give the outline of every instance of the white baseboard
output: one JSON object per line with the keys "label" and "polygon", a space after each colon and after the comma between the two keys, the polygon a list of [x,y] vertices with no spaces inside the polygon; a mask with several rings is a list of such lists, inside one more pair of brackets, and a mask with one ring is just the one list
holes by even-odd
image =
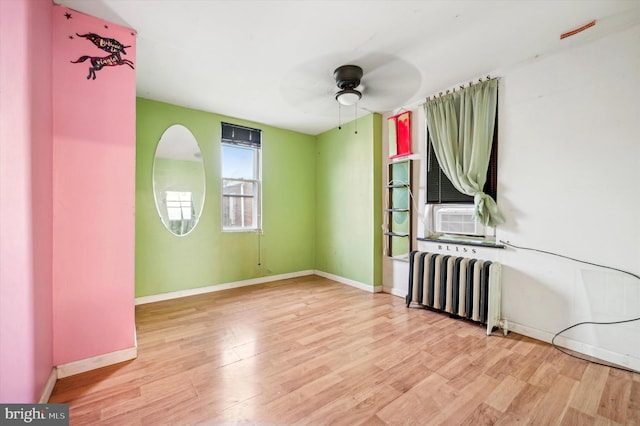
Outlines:
{"label": "white baseboard", "polygon": [[57,374],[57,378],[62,378],[89,371],[133,359],[137,358],[137,347],[128,348],[97,356],[56,366]]}
{"label": "white baseboard", "polygon": [[[560,336],[554,340],[556,345],[561,347],[603,360],[610,363],[640,372],[640,359],[631,356],[627,354],[623,354],[611,351],[588,344]],[[550,343],[555,333],[552,333],[509,321],[507,321],[508,330],[520,334],[549,343]]]}
{"label": "white baseboard", "polygon": [[54,367],[51,372],[45,384],[44,388],[40,397],[38,401],[39,404],[43,404],[48,403],[50,397],[52,393],[58,377],[57,373],[57,369]]}
{"label": "white baseboard", "polygon": [[[611,351],[561,336],[554,340],[558,346],[620,366],[640,372],[640,359],[632,356]],[[508,330],[544,342],[550,343],[555,333],[552,333],[510,321],[504,320]],[[404,291],[396,288],[384,286],[383,291],[386,293],[405,298]]]}
{"label": "white baseboard", "polygon": [[328,273],[323,271],[315,270],[314,273],[319,276],[351,286],[369,292],[373,293],[382,292],[382,286],[373,286],[353,280]]}
{"label": "white baseboard", "polygon": [[386,293],[394,295],[399,297],[406,298],[406,290],[402,290],[397,288],[383,286],[383,287],[382,291]]}
{"label": "white baseboard", "polygon": [[236,288],[265,283],[280,280],[300,277],[314,274],[314,270],[307,270],[298,272],[283,274],[268,276],[245,280],[202,287],[171,292],[139,297],[135,298],[135,305],[138,305],[168,300],[184,297],[202,294]]}

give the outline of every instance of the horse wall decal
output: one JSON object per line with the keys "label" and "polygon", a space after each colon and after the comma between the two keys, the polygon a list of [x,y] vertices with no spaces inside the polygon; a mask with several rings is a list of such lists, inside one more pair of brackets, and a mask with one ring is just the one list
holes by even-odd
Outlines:
{"label": "horse wall decal", "polygon": [[130,46],[126,46],[114,39],[110,38],[106,38],[94,33],[79,34],[75,33],[79,37],[85,38],[102,50],[111,53],[111,55],[104,57],[99,57],[86,55],[82,56],[76,61],[71,61],[71,63],[81,63],[90,60],[91,65],[87,79],[96,79],[96,72],[107,66],[126,65],[133,69],[134,69],[133,62],[127,59],[122,59],[121,54],[126,54],[125,48],[132,47]]}
{"label": "horse wall decal", "polygon": [[81,56],[78,60],[70,62],[72,63],[79,63],[87,61],[85,60],[90,60],[91,64],[87,78],[88,79],[92,78],[94,81],[96,78],[96,71],[100,70],[106,66],[127,65],[134,70],[133,62],[129,60],[121,58],[119,53],[114,53],[114,54],[104,57]]}

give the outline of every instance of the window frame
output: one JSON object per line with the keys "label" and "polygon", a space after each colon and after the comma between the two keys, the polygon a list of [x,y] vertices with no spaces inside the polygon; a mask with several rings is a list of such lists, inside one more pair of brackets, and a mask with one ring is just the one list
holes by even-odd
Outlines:
{"label": "window frame", "polygon": [[[221,226],[222,232],[262,232],[262,145],[261,130],[233,124],[222,122],[221,127],[222,134],[220,151],[221,165]],[[228,177],[224,176],[224,166],[225,160],[224,147],[252,150],[252,166],[254,178],[248,178]],[[239,226],[230,226],[225,223],[226,206],[235,206],[234,199],[239,200],[241,204],[247,199],[252,199],[252,225],[247,227],[243,223]],[[225,189],[228,182],[237,182],[241,185],[247,184],[251,184],[253,188],[253,195],[225,193]],[[229,128],[240,130],[243,135],[242,137],[235,139],[232,131],[229,135]],[[241,220],[244,220],[244,215],[241,215]],[[228,199],[230,203],[225,203]]]}

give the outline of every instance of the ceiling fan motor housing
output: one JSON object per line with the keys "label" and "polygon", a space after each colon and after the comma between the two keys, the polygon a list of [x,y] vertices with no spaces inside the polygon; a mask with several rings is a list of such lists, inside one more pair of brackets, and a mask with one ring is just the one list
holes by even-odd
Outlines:
{"label": "ceiling fan motor housing", "polygon": [[354,89],[360,85],[360,82],[363,75],[363,71],[361,67],[354,65],[344,65],[337,68],[334,72],[334,77],[336,81],[337,86],[342,90],[347,89]]}

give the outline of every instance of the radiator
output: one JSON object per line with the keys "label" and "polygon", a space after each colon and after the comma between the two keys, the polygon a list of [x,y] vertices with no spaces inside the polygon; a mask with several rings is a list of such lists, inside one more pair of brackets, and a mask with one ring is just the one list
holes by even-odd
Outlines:
{"label": "radiator", "polygon": [[[412,301],[429,308],[446,312],[455,317],[464,318],[487,325],[487,335],[491,334],[493,328],[500,326],[501,264],[494,262],[455,256],[416,251],[411,251],[409,259],[409,270],[408,293],[406,297],[406,304],[408,308]],[[505,336],[508,330],[502,328]]]}

